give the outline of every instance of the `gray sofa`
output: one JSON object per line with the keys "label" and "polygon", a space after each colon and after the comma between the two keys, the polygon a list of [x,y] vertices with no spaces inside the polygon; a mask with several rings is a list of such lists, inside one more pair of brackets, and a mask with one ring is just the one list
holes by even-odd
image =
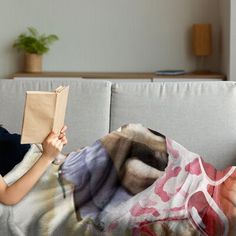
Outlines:
{"label": "gray sofa", "polygon": [[[66,120],[68,127],[68,135],[69,143],[64,152],[72,151],[78,147],[92,144],[98,138],[126,123],[141,123],[145,126],[155,129],[182,144],[190,150],[200,154],[218,168],[223,168],[229,165],[236,165],[236,82],[188,82],[122,83],[112,83],[108,81],[77,79],[32,79],[0,80],[0,121],[9,131],[20,133],[22,121],[25,92],[29,90],[53,90],[59,85],[70,85],[70,90]],[[66,198],[63,197],[61,186],[57,180],[58,172],[58,166],[52,165],[42,177],[31,191],[21,202],[14,206],[5,206],[0,204],[0,235],[23,236],[33,236],[84,235],[86,223],[78,224],[75,214],[71,187],[66,185]],[[3,178],[9,183],[16,181],[33,163],[41,154],[34,150],[33,145],[22,162]]]}
{"label": "gray sofa", "polygon": [[236,163],[236,83],[232,82],[157,82],[150,83],[144,82],[130,82],[113,83],[109,81],[95,80],[86,80],[78,78],[53,79],[45,78],[38,79],[17,79],[13,80],[5,79],[0,80],[0,122],[8,129],[12,132],[20,133],[22,123],[23,109],[26,90],[52,90],[61,85],[70,85],[70,91],[66,119],[65,123],[68,125],[68,135],[69,143],[65,149],[65,153],[79,147],[91,144],[100,137],[126,123],[141,123],[145,126],[159,131],[160,132],[182,144],[190,150],[200,154],[207,160],[219,168],[222,168]]}

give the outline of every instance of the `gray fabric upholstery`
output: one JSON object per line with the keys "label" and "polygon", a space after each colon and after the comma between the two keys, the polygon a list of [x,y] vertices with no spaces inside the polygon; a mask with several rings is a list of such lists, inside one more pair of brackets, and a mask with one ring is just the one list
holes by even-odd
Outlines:
{"label": "gray fabric upholstery", "polygon": [[58,79],[26,78],[25,79],[7,80],[0,80],[0,122],[8,129],[13,132],[20,132],[21,130],[25,92],[28,90],[52,90],[61,85],[70,85],[70,90],[67,113],[65,122],[68,126],[68,135],[69,143],[64,151],[71,151],[78,147],[89,145],[98,138],[126,123],[141,123],[146,126],[159,131],[182,144],[190,150],[200,154],[207,160],[212,163],[218,168],[222,168],[228,165],[236,165],[236,82],[158,82],[152,83],[150,82],[114,83],[111,88],[111,82],[98,80],[87,80],[75,78]]}
{"label": "gray fabric upholstery", "polygon": [[20,133],[22,125],[23,109],[24,105],[25,93],[28,90],[38,90],[49,91],[53,90],[60,85],[69,85],[70,89],[65,124],[68,124],[68,138],[69,142],[65,149],[65,152],[71,151],[79,147],[91,144],[96,139],[109,132],[110,96],[111,98],[111,83],[107,81],[97,81],[78,79],[35,79],[37,78],[30,79],[25,79],[8,80],[4,79],[0,80],[0,106],[1,110],[0,115],[0,124],[2,123],[10,131]]}
{"label": "gray fabric upholstery", "polygon": [[228,165],[236,165],[236,84],[233,82],[173,82],[161,83],[127,83],[113,84],[112,89],[111,120],[111,125],[110,129],[113,130],[125,123],[141,123],[145,126],[157,130],[187,147],[188,149],[201,155],[207,160],[212,163],[218,168],[222,168]]}

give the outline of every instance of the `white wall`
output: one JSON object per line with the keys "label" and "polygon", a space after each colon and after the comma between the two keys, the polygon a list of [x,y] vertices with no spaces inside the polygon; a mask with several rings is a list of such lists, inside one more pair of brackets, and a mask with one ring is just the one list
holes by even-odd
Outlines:
{"label": "white wall", "polygon": [[236,2],[235,0],[231,0],[230,11],[230,70],[229,75],[230,73],[230,80],[236,81]]}
{"label": "white wall", "polygon": [[219,0],[220,8],[220,53],[221,65],[221,69],[222,73],[226,75],[229,80],[230,78],[230,20],[231,22],[230,15],[231,15],[230,8],[230,1],[232,0]]}
{"label": "white wall", "polygon": [[44,70],[51,71],[153,71],[157,69],[183,69],[190,70],[195,69],[196,60],[191,51],[191,27],[193,23],[205,22],[213,24],[214,48],[214,53],[208,60],[210,69],[219,71],[219,2],[214,0],[92,0],[0,0],[1,5],[0,12],[0,77],[2,78],[22,69],[22,61],[19,53],[12,49],[12,44],[15,38],[29,26],[35,26],[40,32],[55,33],[60,36],[60,41],[55,43],[44,59]]}

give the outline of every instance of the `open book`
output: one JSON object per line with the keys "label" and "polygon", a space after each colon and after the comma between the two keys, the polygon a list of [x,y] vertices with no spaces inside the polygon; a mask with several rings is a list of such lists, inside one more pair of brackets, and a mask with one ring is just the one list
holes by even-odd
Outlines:
{"label": "open book", "polygon": [[53,131],[58,134],[63,126],[64,124],[65,115],[69,90],[69,86],[64,87],[60,85],[56,90],[51,92],[47,91],[27,91],[26,96],[22,129],[21,142],[22,144],[27,143],[42,143],[43,141],[51,131]]}

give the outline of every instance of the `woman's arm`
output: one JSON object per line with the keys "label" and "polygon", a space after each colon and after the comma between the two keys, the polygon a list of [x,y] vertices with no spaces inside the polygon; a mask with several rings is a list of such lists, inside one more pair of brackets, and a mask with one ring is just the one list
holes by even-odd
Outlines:
{"label": "woman's arm", "polygon": [[52,132],[49,135],[42,144],[43,150],[42,156],[38,159],[36,163],[19,179],[16,182],[9,186],[5,183],[3,178],[0,175],[0,202],[6,205],[13,205],[19,202],[32,188],[43,174],[55,158],[61,151],[63,147],[67,142],[66,137],[64,133],[66,128],[63,128],[63,133],[59,137]]}

